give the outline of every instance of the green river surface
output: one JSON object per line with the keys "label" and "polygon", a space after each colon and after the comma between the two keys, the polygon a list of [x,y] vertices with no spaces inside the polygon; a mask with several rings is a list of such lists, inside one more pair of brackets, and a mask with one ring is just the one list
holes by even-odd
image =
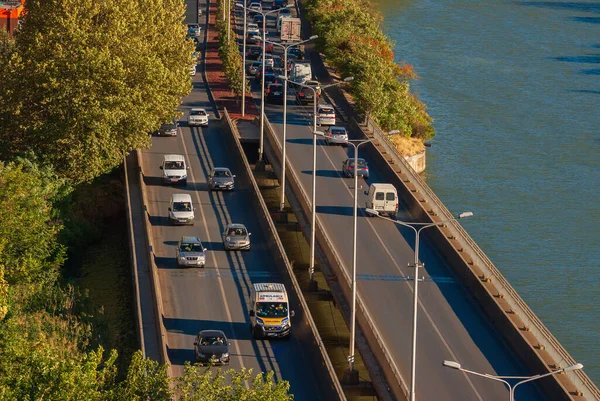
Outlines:
{"label": "green river surface", "polygon": [[600,383],[600,116],[600,1],[578,1],[382,0],[377,2],[384,19],[383,29],[395,44],[396,61],[412,64],[421,78],[412,83],[413,90],[428,106],[428,111],[435,120],[437,134],[428,150],[425,176],[429,185],[452,212],[473,211],[476,216],[460,222],[544,323],[575,359],[585,365],[585,370],[595,383]]}

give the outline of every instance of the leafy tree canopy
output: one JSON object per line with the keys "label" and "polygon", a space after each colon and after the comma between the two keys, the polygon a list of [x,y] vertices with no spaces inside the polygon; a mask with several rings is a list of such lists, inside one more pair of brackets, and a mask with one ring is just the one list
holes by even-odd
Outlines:
{"label": "leafy tree canopy", "polygon": [[124,152],[150,145],[149,132],[155,130],[160,123],[174,116],[182,98],[191,90],[189,68],[192,63],[193,43],[185,40],[186,30],[183,21],[185,6],[182,0],[115,0],[104,2],[93,0],[28,0],[22,27],[15,36],[14,49],[6,44],[0,48],[5,67],[1,75],[3,84],[0,90],[0,125],[0,148],[16,153],[31,149],[46,161],[51,162],[61,175],[79,181],[87,181],[110,170],[121,162]]}

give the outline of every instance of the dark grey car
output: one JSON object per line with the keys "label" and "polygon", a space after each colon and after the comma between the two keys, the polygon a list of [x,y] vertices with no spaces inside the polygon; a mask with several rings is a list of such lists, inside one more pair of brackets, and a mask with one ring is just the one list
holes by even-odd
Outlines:
{"label": "dark grey car", "polygon": [[250,250],[250,235],[251,235],[243,224],[237,224],[234,223],[227,225],[222,235],[222,238],[225,250]]}
{"label": "dark grey car", "polygon": [[178,123],[176,122],[169,122],[167,123],[163,123],[159,129],[158,134],[160,136],[177,136],[178,127]]}
{"label": "dark grey car", "polygon": [[229,169],[225,167],[215,167],[210,172],[208,181],[210,190],[214,190],[219,189],[233,191],[235,183],[234,182],[235,175],[233,175]]}
{"label": "dark grey car", "polygon": [[229,364],[230,358],[228,348],[230,344],[222,331],[218,330],[205,330],[199,332],[195,339],[194,346],[195,359],[197,363],[214,365],[219,364]]}

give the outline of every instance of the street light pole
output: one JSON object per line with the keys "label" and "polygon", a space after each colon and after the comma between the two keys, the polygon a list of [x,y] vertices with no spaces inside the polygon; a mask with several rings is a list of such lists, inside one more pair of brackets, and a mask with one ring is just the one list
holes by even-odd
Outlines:
{"label": "street light pole", "polygon": [[357,285],[356,281],[357,267],[357,218],[358,202],[357,198],[358,194],[358,148],[362,145],[373,141],[373,139],[365,140],[349,140],[346,142],[354,147],[354,190],[353,225],[353,248],[352,271],[352,293],[351,316],[350,321],[351,323],[349,353],[348,359],[349,365],[348,369],[344,373],[343,383],[350,385],[355,385],[359,383],[359,375],[354,366],[355,354],[356,315],[356,301]]}
{"label": "street light pole", "polygon": [[[262,28],[263,26],[262,37],[262,60],[261,89],[261,105],[260,128],[259,150],[259,154],[257,166],[259,165],[263,166],[263,156],[264,134],[264,109],[265,105],[264,98],[265,75],[266,33],[266,23],[267,15],[278,11],[280,10],[272,10],[267,12],[255,11],[257,14],[261,14],[263,17]],[[236,3],[236,6],[243,8],[245,13],[247,12],[247,7],[239,3]],[[292,7],[293,3],[284,6],[287,7]],[[244,64],[244,71],[246,67]]]}
{"label": "street light pole", "polygon": [[434,223],[414,223],[404,222],[381,216],[378,211],[371,209],[366,209],[367,213],[374,215],[378,217],[409,228],[415,232],[416,239],[414,257],[414,283],[413,306],[412,339],[411,374],[410,401],[415,401],[416,397],[415,389],[416,379],[416,353],[417,331],[418,301],[418,286],[419,280],[418,275],[419,267],[425,266],[419,262],[420,234],[425,228],[435,227],[447,222],[473,216],[473,212],[466,212],[460,213],[457,217]]}
{"label": "street light pole", "polygon": [[284,74],[283,117],[283,142],[282,171],[281,192],[280,211],[283,212],[285,208],[285,190],[286,168],[286,144],[287,136],[286,138],[287,130],[287,87],[288,83],[287,56],[288,49],[305,43],[318,38],[318,35],[312,35],[309,39],[288,45],[281,45],[283,44],[268,41],[266,42],[280,47],[284,49]]}
{"label": "street light pole", "polygon": [[[317,136],[321,134],[316,130],[317,126],[317,90],[315,87],[292,81],[286,81],[298,86],[308,88],[312,90],[314,95],[313,108],[313,163],[311,208],[312,206],[311,221],[310,256],[309,277],[309,291],[316,291],[318,288],[317,283],[314,279],[315,261],[316,218],[316,167],[317,145]],[[353,77],[347,77],[344,80],[321,87],[321,89],[325,89],[331,87],[340,85],[353,80]],[[282,79],[286,78],[283,76],[278,76]]]}
{"label": "street light pole", "polygon": [[[582,369],[583,365],[579,363],[560,369],[549,372],[545,374],[530,376],[500,376],[488,374],[484,374],[462,368],[459,362],[444,360],[443,366],[451,368],[469,374],[486,378],[492,380],[504,383],[509,388],[509,401],[514,401],[515,399],[514,394],[517,387],[522,384],[536,380],[556,374]],[[513,385],[512,386],[508,380],[512,379],[523,379]]]}
{"label": "street light pole", "polygon": [[245,117],[245,109],[246,87],[247,84],[246,79],[246,53],[247,31],[247,13],[245,9],[243,9],[244,18],[243,39],[243,61],[242,68],[243,72],[242,81],[242,94],[241,115]]}

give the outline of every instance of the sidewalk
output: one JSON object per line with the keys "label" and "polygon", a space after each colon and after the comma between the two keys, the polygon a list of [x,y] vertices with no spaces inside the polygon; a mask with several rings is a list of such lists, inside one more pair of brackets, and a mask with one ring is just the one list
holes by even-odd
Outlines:
{"label": "sidewalk", "polygon": [[227,108],[229,114],[232,120],[246,120],[251,121],[259,116],[259,112],[255,105],[249,90],[246,94],[245,116],[241,117],[241,103],[239,97],[228,88],[227,79],[224,74],[222,63],[218,55],[219,35],[216,25],[216,17],[217,5],[216,0],[210,0],[210,6],[208,22],[208,30],[205,57],[205,62],[206,78],[213,97],[219,108]]}

